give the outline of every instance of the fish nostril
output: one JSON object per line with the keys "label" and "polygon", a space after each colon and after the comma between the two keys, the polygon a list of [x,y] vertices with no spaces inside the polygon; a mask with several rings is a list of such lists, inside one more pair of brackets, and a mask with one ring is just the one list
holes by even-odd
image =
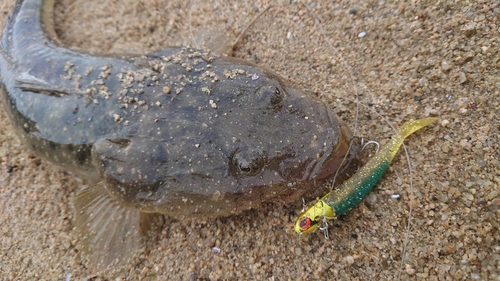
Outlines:
{"label": "fish nostril", "polygon": [[279,88],[276,87],[274,92],[270,99],[271,105],[276,106],[280,104],[283,100],[284,97]]}

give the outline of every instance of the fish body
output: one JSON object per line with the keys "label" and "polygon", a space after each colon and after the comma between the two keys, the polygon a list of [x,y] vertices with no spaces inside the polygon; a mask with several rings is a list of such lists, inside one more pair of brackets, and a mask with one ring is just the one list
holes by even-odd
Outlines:
{"label": "fish body", "polygon": [[99,263],[106,265],[117,258],[128,257],[132,249],[120,245],[136,242],[139,225],[150,214],[162,214],[175,217],[196,216],[213,217],[235,214],[247,209],[258,207],[262,202],[290,202],[314,191],[316,182],[327,179],[341,167],[346,153],[351,159],[355,152],[348,152],[350,133],[328,106],[321,101],[294,88],[270,71],[245,61],[213,54],[203,49],[171,47],[143,55],[94,55],[66,49],[59,43],[52,24],[53,0],[18,0],[5,26],[0,43],[0,94],[7,114],[21,139],[39,156],[79,175],[95,185],[74,198],[77,215],[76,228],[82,240],[96,257],[104,257]]}
{"label": "fish body", "polygon": [[332,219],[337,216],[344,214],[359,204],[369,193],[386,171],[402,144],[404,139],[416,131],[436,121],[436,118],[426,118],[404,123],[399,133],[393,136],[387,145],[383,148],[350,178],[343,183],[340,187],[328,193],[317,202],[308,208],[300,214],[295,224],[294,229],[297,234],[309,234],[316,230],[319,226],[323,218]]}

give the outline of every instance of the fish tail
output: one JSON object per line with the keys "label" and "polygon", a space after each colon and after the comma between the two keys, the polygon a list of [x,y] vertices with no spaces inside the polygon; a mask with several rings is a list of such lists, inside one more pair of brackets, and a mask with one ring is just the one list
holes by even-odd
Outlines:
{"label": "fish tail", "polygon": [[436,119],[438,118],[425,118],[421,119],[415,120],[405,122],[402,126],[400,131],[399,132],[400,137],[403,139],[407,138],[408,136],[422,128],[438,120]]}
{"label": "fish tail", "polygon": [[46,45],[53,43],[60,45],[52,22],[53,8],[54,0],[18,0],[4,28],[1,44],[1,49],[6,50],[22,50],[23,54],[9,54],[15,59],[31,52],[35,54],[47,48]]}

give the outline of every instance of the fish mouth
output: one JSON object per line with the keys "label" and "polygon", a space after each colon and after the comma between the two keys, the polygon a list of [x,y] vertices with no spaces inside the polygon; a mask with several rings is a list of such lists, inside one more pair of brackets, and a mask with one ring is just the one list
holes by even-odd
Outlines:
{"label": "fish mouth", "polygon": [[351,134],[347,127],[341,122],[339,127],[340,129],[340,133],[339,142],[336,148],[333,148],[331,153],[327,156],[325,160],[321,161],[322,162],[321,169],[312,177],[316,180],[323,180],[328,178],[332,176],[340,169],[348,165],[357,154],[357,146],[350,144]]}
{"label": "fish mouth", "polygon": [[[359,146],[352,142],[352,134],[348,127],[337,117],[329,107],[325,104],[326,112],[331,123],[333,124],[337,123],[340,134],[338,137],[338,142],[336,146],[332,145],[329,151],[324,154],[314,170],[316,171],[311,174],[311,178],[314,180],[323,180],[341,172],[338,170],[342,168],[342,172],[349,172],[347,168],[352,161],[357,159],[357,157]],[[341,178],[343,178],[341,174]]]}

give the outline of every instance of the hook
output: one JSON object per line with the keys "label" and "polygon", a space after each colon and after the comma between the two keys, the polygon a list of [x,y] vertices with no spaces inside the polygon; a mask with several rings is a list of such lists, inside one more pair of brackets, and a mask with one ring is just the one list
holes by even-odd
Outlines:
{"label": "hook", "polygon": [[377,146],[376,152],[374,153],[378,153],[380,149],[380,143],[379,143],[375,141],[369,141],[365,144],[364,145],[361,150],[362,151],[369,145],[373,144]]}

